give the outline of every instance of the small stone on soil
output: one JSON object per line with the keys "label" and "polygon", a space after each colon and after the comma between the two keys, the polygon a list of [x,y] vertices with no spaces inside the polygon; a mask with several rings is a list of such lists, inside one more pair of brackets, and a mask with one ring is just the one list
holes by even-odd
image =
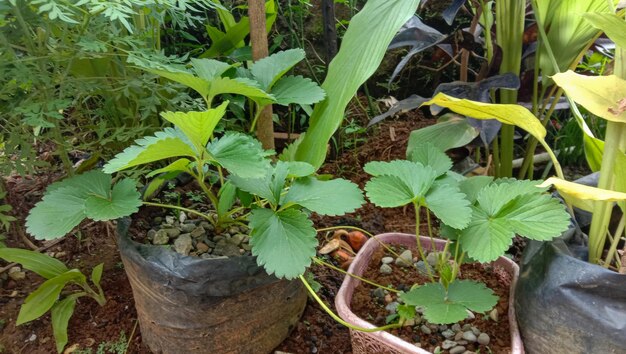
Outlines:
{"label": "small stone on soil", "polygon": [[228,243],[224,241],[219,241],[216,245],[212,254],[219,255],[230,257],[239,256],[240,254],[239,247],[230,243]]}
{"label": "small stone on soil", "polygon": [[426,325],[422,325],[420,328],[421,332],[427,335],[431,334],[432,333],[431,329],[427,326]]}
{"label": "small stone on soil", "polygon": [[401,253],[397,259],[396,258],[395,264],[404,267],[410,267],[412,264],[412,258],[413,258],[412,254],[410,250],[405,250],[405,251]]}
{"label": "small stone on soil", "polygon": [[465,324],[462,326],[462,330],[465,331],[471,330],[472,327],[471,324]]}
{"label": "small stone on soil", "polygon": [[451,329],[456,332],[462,331],[461,330],[461,325],[457,323],[451,326]]}
{"label": "small stone on soil", "polygon": [[210,248],[209,247],[208,245],[202,242],[198,242],[196,246],[197,252],[200,254],[208,252]]}
{"label": "small stone on soil", "polygon": [[168,228],[163,230],[167,231],[166,232],[169,238],[174,238],[178,237],[181,233],[181,230],[177,228]]}
{"label": "small stone on soil", "polygon": [[195,238],[199,238],[205,235],[206,232],[205,232],[204,228],[203,228],[199,226],[199,227],[194,228],[191,232],[191,237]]}
{"label": "small stone on soil", "polygon": [[383,299],[385,297],[385,293],[383,289],[381,288],[377,288],[373,290],[372,293],[373,296],[379,299]]}
{"label": "small stone on soil", "polygon": [[379,271],[381,274],[391,274],[393,271],[391,267],[387,264],[382,264]]}
{"label": "small stone on soil", "polygon": [[485,333],[482,333],[478,336],[477,340],[479,344],[487,346],[490,342],[490,338],[489,335]]}
{"label": "small stone on soil", "polygon": [[[449,329],[445,330],[440,333],[447,339],[449,339],[455,336],[455,332]],[[446,349],[448,348],[443,348]]]}
{"label": "small stone on soil", "polygon": [[493,321],[498,322],[498,312],[496,308],[494,308],[489,314],[489,316]]}
{"label": "small stone on soil", "polygon": [[449,352],[451,354],[461,354],[465,352],[466,348],[463,346],[458,346],[451,348]]}
{"label": "small stone on soil", "polygon": [[436,252],[432,252],[428,254],[426,258],[426,262],[431,266],[436,266],[438,259],[438,253]]}
{"label": "small stone on soil", "polygon": [[475,315],[472,311],[468,310],[466,310],[468,315],[467,319],[475,319]]}
{"label": "small stone on soil", "polygon": [[25,279],[26,275],[25,272],[23,272],[19,266],[13,266],[15,267],[11,267],[8,272],[8,276],[15,281],[20,281],[24,279]]}
{"label": "small stone on soil", "polygon": [[196,225],[192,223],[186,223],[181,225],[181,231],[184,233],[191,233],[196,227]]}
{"label": "small stone on soil", "polygon": [[149,240],[153,240],[155,235],[156,235],[156,230],[155,230],[152,229],[147,232],[147,237]]}
{"label": "small stone on soil", "polygon": [[455,341],[448,340],[445,340],[442,344],[441,347],[445,350],[452,348],[458,345],[457,344]]}
{"label": "small stone on soil", "polygon": [[462,338],[470,342],[475,342],[477,339],[476,335],[471,331],[466,331],[465,333],[464,331]]}
{"label": "small stone on soil", "polygon": [[184,255],[188,255],[192,248],[192,240],[190,236],[186,234],[182,235],[175,240],[174,244],[174,248],[177,253]]}
{"label": "small stone on soil", "polygon": [[476,336],[480,335],[481,331],[475,327],[471,327],[471,330],[475,336]]}
{"label": "small stone on soil", "polygon": [[385,310],[386,310],[391,313],[396,313],[397,309],[399,305],[399,303],[397,302],[391,302],[385,306]]}
{"label": "small stone on soil", "polygon": [[236,234],[227,241],[233,244],[238,246],[241,245],[241,244],[247,236],[242,234]]}
{"label": "small stone on soil", "polygon": [[168,216],[165,217],[165,222],[166,224],[171,225],[173,224],[175,220],[173,216],[168,215]]}
{"label": "small stone on soil", "polygon": [[209,231],[214,231],[214,226],[208,222],[204,221],[205,222],[201,222],[200,225],[204,230]]}
{"label": "small stone on soil", "polygon": [[168,243],[169,241],[169,237],[166,231],[164,230],[158,230],[155,234],[153,239],[152,242],[154,245],[164,245]]}
{"label": "small stone on soil", "polygon": [[382,264],[389,264],[393,262],[393,257],[383,257],[381,260]]}

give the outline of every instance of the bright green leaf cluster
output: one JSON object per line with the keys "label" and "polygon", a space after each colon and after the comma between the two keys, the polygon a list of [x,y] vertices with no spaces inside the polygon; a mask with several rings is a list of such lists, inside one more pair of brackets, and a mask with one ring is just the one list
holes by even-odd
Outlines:
{"label": "bright green leaf cluster", "polygon": [[234,175],[229,178],[232,183],[242,190],[265,199],[270,205],[263,209],[254,209],[250,216],[252,254],[257,256],[259,264],[263,265],[268,273],[291,279],[301,275],[309,264],[316,251],[317,242],[315,229],[304,210],[308,210],[324,215],[338,215],[354,211],[364,203],[363,196],[358,186],[346,180],[338,179],[323,181],[311,176],[314,171],[313,166],[303,162],[288,162],[280,161],[262,178],[244,178]]}

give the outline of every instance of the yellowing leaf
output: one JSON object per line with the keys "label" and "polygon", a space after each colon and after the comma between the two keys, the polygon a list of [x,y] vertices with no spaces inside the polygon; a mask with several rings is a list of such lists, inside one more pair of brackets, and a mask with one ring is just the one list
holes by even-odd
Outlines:
{"label": "yellowing leaf", "polygon": [[567,198],[571,198],[577,200],[590,201],[605,201],[607,202],[626,201],[626,193],[608,190],[567,181],[556,177],[551,177],[538,186],[545,187],[552,185],[558,190],[560,194]]}
{"label": "yellowing leaf", "polygon": [[626,80],[620,78],[614,75],[604,76],[586,76],[577,74],[571,71],[567,71],[553,76],[554,81],[564,90],[569,97],[592,113],[609,121],[626,123],[626,112],[623,108],[623,103],[626,98]]}
{"label": "yellowing leaf", "polygon": [[459,99],[440,93],[432,99],[424,103],[424,105],[431,105],[435,104],[449,109],[459,114],[462,114],[477,119],[496,119],[501,122],[507,124],[514,125],[525,130],[539,140],[543,141],[546,135],[546,130],[538,119],[528,110],[522,106],[509,104],[494,104],[478,102],[465,99]]}

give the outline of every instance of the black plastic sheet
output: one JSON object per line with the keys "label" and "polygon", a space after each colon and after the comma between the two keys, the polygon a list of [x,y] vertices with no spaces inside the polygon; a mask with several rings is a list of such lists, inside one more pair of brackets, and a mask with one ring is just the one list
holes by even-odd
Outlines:
{"label": "black plastic sheet", "polygon": [[[613,353],[626,353],[626,276],[586,262],[588,251],[586,245],[586,237],[577,226],[586,226],[590,220],[589,215],[583,212],[576,212],[577,222],[558,239],[551,242],[540,242],[532,241],[528,244],[521,262],[521,271],[515,295],[515,308],[526,352],[531,354],[566,353],[570,354]],[[593,184],[594,176],[582,180],[587,184]]]}

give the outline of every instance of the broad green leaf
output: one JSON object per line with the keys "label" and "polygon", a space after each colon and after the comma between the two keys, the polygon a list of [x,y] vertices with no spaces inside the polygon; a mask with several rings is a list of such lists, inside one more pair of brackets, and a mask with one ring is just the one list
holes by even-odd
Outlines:
{"label": "broad green leaf", "polygon": [[275,83],[296,64],[305,58],[305,53],[303,49],[298,48],[278,52],[259,60],[252,65],[251,71],[263,90],[270,91]]}
{"label": "broad green leaf", "polygon": [[149,178],[163,173],[168,173],[177,171],[181,172],[185,172],[189,171],[189,164],[192,162],[186,158],[181,158],[162,168],[155,170],[151,172],[145,176]]}
{"label": "broad green leaf", "polygon": [[397,306],[397,314],[403,319],[410,319],[415,318],[416,310],[415,312],[416,308],[415,306],[405,305],[402,304]]}
{"label": "broad green leaf", "polygon": [[268,160],[263,158],[264,154],[261,145],[253,138],[244,134],[236,132],[228,132],[219,139],[212,140],[207,146],[207,150],[210,154],[212,159],[225,168],[232,174],[245,178],[254,178],[263,177],[270,167]]}
{"label": "broad green leaf", "polygon": [[234,175],[230,175],[229,178],[230,181],[241,190],[267,200],[274,205],[278,205],[279,200],[275,200],[274,195],[271,188],[271,181],[272,177],[268,170],[268,175],[263,178],[242,178],[238,176]]}
{"label": "broad green leaf", "polygon": [[153,136],[146,137],[136,140],[134,145],[127,148],[122,152],[118,154],[104,166],[103,171],[106,173],[111,173],[132,167],[173,157],[194,157],[199,154],[186,142],[180,138],[179,133],[172,129],[165,129],[164,131],[158,132]]}
{"label": "broad green leaf", "polygon": [[621,18],[615,14],[611,13],[585,13],[583,16],[586,20],[590,22],[592,26],[601,30],[617,45],[622,48],[626,48],[626,23],[623,18]]}
{"label": "broad green leaf", "polygon": [[311,165],[305,162],[295,161],[287,161],[288,173],[288,177],[304,177],[309,176],[315,173],[315,168]]}
{"label": "broad green leaf", "polygon": [[326,93],[326,99],[316,105],[310,119],[310,125],[306,135],[301,142],[296,152],[296,159],[310,163],[318,169],[326,158],[326,145],[343,120],[345,108],[352,99],[359,88],[376,70],[384,58],[389,44],[400,28],[415,12],[421,0],[369,0],[357,14],[351,19],[350,24],[342,40],[341,48],[335,58],[330,62],[328,73],[322,87]]}
{"label": "broad green leaf", "polygon": [[99,285],[103,271],[104,263],[101,263],[97,265],[92,269],[91,279],[94,284]]}
{"label": "broad green leaf", "polygon": [[537,55],[544,85],[548,84],[551,76],[555,74],[555,70],[562,71],[567,70],[578,57],[580,53],[599,31],[593,27],[584,19],[587,14],[593,12],[609,12],[607,0],[536,0],[537,7],[533,7],[538,21],[544,27],[550,47],[558,68],[555,68],[544,45],[540,45],[537,50]]}
{"label": "broad green leaf", "polygon": [[489,176],[474,176],[459,182],[459,187],[461,192],[465,194],[467,199],[472,203],[475,201],[479,192],[493,181],[493,177]]}
{"label": "broad green leaf", "polygon": [[364,169],[366,172],[375,176],[366,185],[367,196],[374,203],[382,207],[392,207],[404,205],[411,201],[416,202],[420,202],[432,186],[434,181],[438,173],[428,166],[424,166],[418,163],[401,160],[396,160],[389,162],[371,162],[365,165]]}
{"label": "broad green leaf", "polygon": [[64,236],[80,223],[86,216],[84,212],[84,205],[86,197],[84,191],[68,187],[63,187],[45,195],[42,201],[36,204],[27,217],[26,222],[27,232],[34,236],[35,238],[48,240]]}
{"label": "broad green leaf", "polygon": [[429,101],[424,103],[424,105],[430,105],[435,104],[450,109],[456,113],[461,114],[477,119],[496,119],[503,123],[513,125],[523,129],[539,140],[543,142],[546,135],[546,130],[540,121],[527,109],[521,106],[512,104],[494,104],[478,102],[465,99],[459,99],[440,93]]}
{"label": "broad green leaf", "polygon": [[69,296],[54,305],[51,310],[51,317],[53,332],[55,340],[57,352],[62,353],[64,348],[68,341],[67,327],[70,319],[73,314],[76,302],[76,297]]}
{"label": "broad green leaf", "polygon": [[374,204],[380,207],[395,207],[407,205],[414,201],[416,197],[410,187],[405,184],[399,177],[387,175],[381,175],[383,176],[374,177],[366,184],[365,189],[368,199]]}
{"label": "broad green leaf", "polygon": [[144,68],[142,69],[155,74],[164,77],[168,79],[182,84],[191,88],[200,94],[204,98],[208,97],[210,92],[210,87],[209,83],[202,79],[195,76],[188,72],[179,71],[175,72],[157,69]]}
{"label": "broad green leaf", "polygon": [[465,227],[469,224],[472,213],[469,202],[466,198],[465,194],[461,193],[458,185],[435,183],[425,196],[425,201],[424,205],[431,211],[445,224],[457,229],[461,229]]}
{"label": "broad green leaf", "polygon": [[217,207],[218,215],[225,215],[230,209],[233,205],[236,199],[237,192],[237,188],[231,181],[227,181],[220,189],[218,197],[219,197]]}
{"label": "broad green leaf", "polygon": [[264,267],[267,272],[279,278],[292,279],[302,274],[311,262],[311,257],[315,256],[317,243],[316,234],[311,222],[303,212],[293,209],[289,209],[277,212],[267,209],[254,209],[250,216],[251,240],[252,252],[257,258],[257,262]]}
{"label": "broad green leaf", "polygon": [[499,211],[496,217],[506,219],[508,226],[517,234],[531,239],[546,241],[558,236],[567,229],[570,224],[570,216],[566,211],[564,206],[556,199],[546,194],[542,195],[530,194],[520,196]]}
{"label": "broad green leaf", "polygon": [[199,78],[204,80],[210,82],[220,77],[225,72],[233,66],[233,65],[212,59],[200,59],[192,58],[191,60],[192,66],[196,74]]}
{"label": "broad green leaf", "polygon": [[30,270],[47,279],[55,277],[70,270],[61,262],[57,259],[41,253],[29,250],[16,248],[10,248],[6,247],[4,248],[0,248],[0,258],[1,258],[8,262],[13,262],[21,264],[23,268]]}
{"label": "broad green leaf", "polygon": [[498,303],[498,297],[494,294],[492,290],[488,288],[482,283],[470,280],[459,280],[451,283],[447,291],[448,301],[460,304],[474,312],[481,313],[485,313],[493,308]]}
{"label": "broad green leaf", "polygon": [[[221,55],[228,54],[238,47],[242,41],[246,38],[250,30],[249,17],[243,16],[240,21],[229,28],[227,28],[225,35],[218,40],[214,40],[209,49],[200,56],[202,58],[213,58]],[[209,30],[208,26],[206,30]]]}
{"label": "broad green leaf", "polygon": [[445,324],[458,322],[468,317],[467,309],[477,312],[485,312],[492,308],[497,303],[498,297],[494,295],[492,291],[484,286],[483,284],[467,280],[460,280],[451,283],[447,290],[441,283],[428,283],[410,290],[409,292],[400,294],[401,299],[408,305],[424,307],[424,316],[430,323]]}
{"label": "broad green leaf", "polygon": [[128,178],[116,183],[113,187],[111,192],[104,196],[100,195],[90,195],[86,198],[84,206],[86,216],[91,219],[96,221],[111,220],[130,215],[138,211],[138,207],[142,205],[141,196],[136,187],[136,182]]}
{"label": "broad green leaf", "polygon": [[553,79],[565,92],[569,97],[592,113],[609,121],[626,123],[626,80],[620,78],[614,75],[602,76],[585,76],[569,71],[554,75]]}
{"label": "broad green leaf", "polygon": [[408,159],[412,152],[417,146],[427,142],[431,143],[441,150],[446,151],[449,149],[467,145],[479,135],[479,131],[468,123],[466,118],[457,117],[453,117],[449,119],[427,127],[412,131],[410,135],[407,147],[407,157]]}
{"label": "broad green leaf", "polygon": [[86,281],[84,276],[79,270],[73,269],[46,281],[26,298],[21,308],[16,321],[16,326],[33,320],[45,314],[54,304],[58,299],[60,293],[64,286],[69,282],[78,281],[76,282]]}
{"label": "broad green leaf", "polygon": [[511,245],[514,233],[508,225],[506,220],[501,218],[493,218],[483,210],[477,207],[472,207],[473,211],[472,220],[467,228],[461,230],[461,236],[459,241],[462,247],[470,257],[480,262],[488,262],[493,261],[504,254]]}
{"label": "broad green leaf", "polygon": [[267,104],[274,101],[274,97],[258,87],[258,83],[255,81],[243,78],[237,78],[233,79],[224,77],[216,79],[211,82],[208,96],[210,101],[215,96],[228,93],[233,94],[243,95],[263,104]]}
{"label": "broad green leaf", "polygon": [[407,156],[409,160],[420,163],[425,166],[429,166],[436,171],[438,176],[442,175],[447,172],[452,168],[452,160],[441,150],[431,143],[425,143],[414,147],[414,148],[411,152],[407,152]]}
{"label": "broad green leaf", "polygon": [[343,179],[336,179],[328,181],[320,181],[313,177],[297,179],[291,186],[282,203],[286,205],[292,203],[297,204],[317,213],[324,215],[340,215],[351,212],[360,207],[364,202],[362,193],[358,186],[351,182]]}
{"label": "broad green leaf", "polygon": [[278,104],[286,106],[290,104],[310,105],[322,101],[325,97],[325,91],[310,79],[299,76],[286,76],[278,81],[271,90],[272,95],[275,97],[277,105]]}
{"label": "broad green leaf", "polygon": [[213,133],[215,127],[224,115],[229,102],[226,101],[216,108],[201,112],[167,112],[161,113],[162,117],[176,126],[185,134],[198,151],[201,151],[202,149],[208,142]]}
{"label": "broad green leaf", "polygon": [[518,196],[533,193],[538,194],[544,191],[545,189],[538,187],[540,181],[523,181],[512,179],[509,181],[505,179],[499,179],[494,183],[480,190],[477,196],[477,200],[483,210],[484,210],[491,215],[494,215],[499,212],[502,207]]}

